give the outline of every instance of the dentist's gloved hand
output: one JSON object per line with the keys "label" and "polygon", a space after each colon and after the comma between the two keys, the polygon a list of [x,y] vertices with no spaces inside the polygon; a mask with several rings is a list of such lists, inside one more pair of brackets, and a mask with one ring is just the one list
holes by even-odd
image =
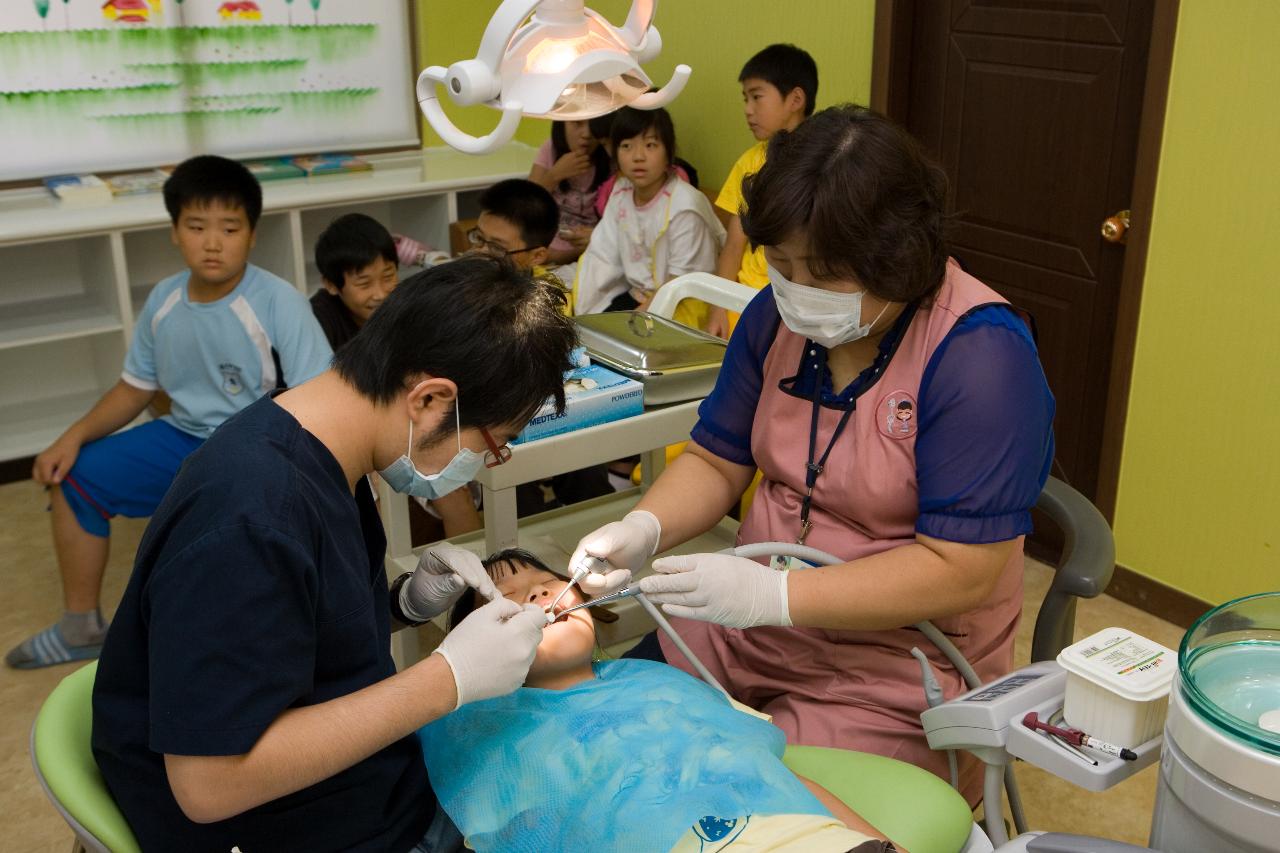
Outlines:
{"label": "dentist's gloved hand", "polygon": [[719,554],[695,554],[664,558],[653,563],[656,573],[639,581],[640,590],[669,615],[717,623],[730,628],[744,628],[763,625],[790,626],[786,571],[779,571],[741,557]]}
{"label": "dentist's gloved hand", "polygon": [[618,590],[630,582],[632,574],[642,568],[647,560],[656,552],[661,534],[661,526],[656,516],[645,510],[633,510],[619,521],[606,524],[581,540],[568,565],[573,568],[586,553],[609,561],[616,569],[603,575],[589,574],[579,584],[589,596],[599,596]]}
{"label": "dentist's gloved hand", "polygon": [[406,617],[418,622],[425,621],[449,609],[469,585],[488,601],[501,597],[478,557],[465,549],[447,544],[438,544],[424,551],[413,574],[400,588],[399,602],[401,611]]}
{"label": "dentist's gloved hand", "polygon": [[503,597],[499,597],[469,615],[445,637],[435,652],[445,658],[453,674],[457,695],[457,706],[510,693],[524,683],[546,626],[546,613],[534,604],[520,605]]}

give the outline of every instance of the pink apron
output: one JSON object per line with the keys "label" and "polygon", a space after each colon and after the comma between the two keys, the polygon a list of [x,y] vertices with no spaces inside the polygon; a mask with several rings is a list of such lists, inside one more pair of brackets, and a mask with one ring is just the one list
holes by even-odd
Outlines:
{"label": "pink apron", "polygon": [[[787,734],[788,743],[853,749],[897,758],[948,778],[946,755],[928,748],[918,717],[926,707],[918,664],[909,652],[913,645],[927,653],[948,699],[965,691],[962,679],[940,652],[913,627],[871,632],[772,627],[738,630],[693,620],[673,619],[685,641],[736,699],[770,715]],[[961,316],[976,306],[1006,301],[950,262],[942,287],[932,299],[921,304],[880,379],[857,399],[857,406],[816,483],[807,544],[850,561],[914,542],[918,506],[914,447],[920,380],[930,357]],[[812,405],[778,390],[779,381],[795,374],[806,341],[781,324],[764,364],[762,392],[753,422],[752,452],[763,477],[738,536],[738,544],[797,540]],[[1020,540],[989,600],[978,609],[934,622],[963,652],[984,682],[1011,670],[1014,638],[1021,610],[1023,557]],[[980,798],[980,772],[975,758],[960,755],[962,789],[972,804]],[[843,411],[824,407],[819,418],[817,455],[826,447]],[[683,656],[660,631],[659,636],[666,659],[692,673]]]}

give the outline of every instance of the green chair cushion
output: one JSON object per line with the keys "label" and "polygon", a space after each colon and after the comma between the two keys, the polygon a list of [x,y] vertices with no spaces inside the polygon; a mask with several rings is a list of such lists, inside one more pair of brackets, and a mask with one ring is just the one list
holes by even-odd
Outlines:
{"label": "green chair cushion", "polygon": [[782,760],[792,771],[823,786],[892,839],[914,853],[956,853],[964,847],[973,825],[972,814],[964,798],[942,779],[927,771],[904,762],[872,754],[811,746],[789,746]]}
{"label": "green chair cushion", "polygon": [[106,787],[91,751],[92,712],[91,699],[97,665],[96,660],[64,678],[45,701],[36,720],[33,735],[33,758],[52,796],[60,807],[113,853],[135,853],[140,850],[137,841]]}

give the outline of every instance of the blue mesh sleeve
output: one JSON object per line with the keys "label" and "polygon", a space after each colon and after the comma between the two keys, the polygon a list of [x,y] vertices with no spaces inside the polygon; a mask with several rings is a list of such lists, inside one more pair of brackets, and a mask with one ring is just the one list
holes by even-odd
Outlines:
{"label": "blue mesh sleeve", "polygon": [[1030,512],[1049,474],[1054,450],[1052,427],[1055,405],[1030,334],[1022,320],[1005,306],[986,306],[961,319],[935,351],[922,377],[919,398],[919,430],[915,446],[919,500],[918,533],[944,540],[968,543],[1002,542],[1032,532]]}
{"label": "blue mesh sleeve", "polygon": [[764,361],[776,335],[780,320],[770,287],[765,287],[746,307],[730,339],[722,367],[713,391],[699,407],[699,419],[691,433],[692,440],[709,451],[731,462],[753,467],[755,463],[751,451],[751,437],[753,421],[762,390]]}

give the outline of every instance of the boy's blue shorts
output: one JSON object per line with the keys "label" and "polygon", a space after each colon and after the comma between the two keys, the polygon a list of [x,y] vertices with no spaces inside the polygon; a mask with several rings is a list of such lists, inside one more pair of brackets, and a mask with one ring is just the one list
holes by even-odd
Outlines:
{"label": "boy's blue shorts", "polygon": [[81,526],[88,533],[102,537],[109,536],[109,519],[116,515],[137,518],[152,515],[171,484],[183,460],[203,443],[203,439],[180,430],[163,420],[154,420],[89,443],[82,447],[73,466],[63,482],[62,492]]}

